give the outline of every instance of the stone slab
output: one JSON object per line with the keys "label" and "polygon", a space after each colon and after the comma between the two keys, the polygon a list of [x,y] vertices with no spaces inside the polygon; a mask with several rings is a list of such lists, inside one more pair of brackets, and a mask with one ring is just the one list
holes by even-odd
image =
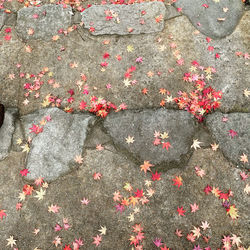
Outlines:
{"label": "stone slab", "polygon": [[[212,134],[219,144],[219,146],[223,153],[229,160],[238,165],[242,167],[250,168],[250,163],[248,162],[244,163],[240,161],[241,157],[240,156],[244,154],[248,156],[248,160],[250,157],[250,125],[249,127],[250,121],[250,113],[236,113],[224,114],[217,112],[208,117],[207,121],[207,125]],[[229,134],[230,130],[236,131],[238,135],[232,138]],[[225,122],[222,121],[223,117],[229,119]]]}
{"label": "stone slab", "polygon": [[6,18],[6,13],[2,10],[0,10],[0,31],[4,25]]}
{"label": "stone slab", "polygon": [[[158,110],[144,110],[140,112],[132,111],[126,111],[122,113],[114,114],[109,115],[104,122],[104,126],[113,139],[115,144],[124,149],[125,149],[136,158],[142,161],[146,160],[152,162],[152,164],[158,164],[165,170],[175,167],[180,164],[183,166],[188,158],[189,157],[190,147],[193,141],[193,137],[195,130],[195,124],[191,115],[184,111],[177,111],[160,109]],[[165,132],[169,134],[169,138],[165,139],[161,139],[161,141],[170,142],[171,146],[168,151],[160,145],[156,146],[153,143],[155,139],[154,134],[156,130],[162,134]],[[130,144],[126,143],[127,136],[134,137],[135,141]]]}
{"label": "stone slab", "polygon": [[229,1],[231,0],[215,1],[209,1],[208,3],[198,0],[179,0],[174,4],[178,8],[182,8],[182,12],[187,16],[195,27],[200,31],[206,35],[212,38],[221,38],[227,36],[233,32],[235,28],[242,16],[244,11],[244,6],[241,0]]}
{"label": "stone slab", "polygon": [[[16,30],[19,36],[24,40],[38,39],[47,40],[51,40],[53,35],[57,35],[60,29],[67,29],[71,24],[72,9],[68,5],[66,9],[61,5],[57,5],[47,4],[49,5],[44,5],[40,7],[23,8],[18,11],[17,20]],[[29,30],[34,33],[30,35],[28,34]],[[36,16],[34,19],[34,14]]]}
{"label": "stone slab", "polygon": [[[82,12],[82,19],[85,28],[89,29],[93,26],[96,30],[90,34],[96,35],[111,34],[125,35],[132,34],[152,33],[162,31],[164,27],[164,21],[166,9],[164,4],[161,2],[152,2],[148,3],[144,3],[129,5],[94,5]],[[161,21],[157,22],[155,18],[160,17],[161,15]],[[111,18],[111,20],[107,20],[106,16]],[[145,20],[142,25],[141,20]],[[145,13],[144,15],[143,10]]]}
{"label": "stone slab", "polygon": [[27,176],[27,179],[33,180],[39,177],[44,177],[45,180],[50,181],[54,180],[63,174],[67,173],[71,168],[71,163],[74,162],[75,155],[81,155],[83,151],[83,147],[88,129],[88,124],[93,121],[93,117],[89,115],[79,114],[69,114],[57,108],[50,108],[46,109],[42,109],[34,113],[21,117],[25,132],[26,137],[31,136],[30,131],[33,124],[41,125],[38,123],[47,116],[50,115],[52,120],[44,125],[43,132],[34,136],[28,157],[26,166],[30,172]]}
{"label": "stone slab", "polygon": [[11,147],[12,139],[13,134],[15,130],[15,117],[17,113],[17,109],[13,108],[7,108],[5,112],[5,115],[4,122],[1,128],[0,129],[0,160],[2,160],[7,157]]}

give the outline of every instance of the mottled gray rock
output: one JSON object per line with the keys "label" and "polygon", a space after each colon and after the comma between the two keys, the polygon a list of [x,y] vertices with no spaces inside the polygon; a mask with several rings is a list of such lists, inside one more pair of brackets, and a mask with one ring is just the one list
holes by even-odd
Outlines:
{"label": "mottled gray rock", "polygon": [[166,9],[165,20],[171,19],[176,17],[181,16],[181,12],[178,12],[176,9],[176,8],[171,5],[166,5]]}
{"label": "mottled gray rock", "polygon": [[4,123],[0,129],[0,160],[5,159],[3,158],[7,157],[11,147],[12,138],[15,128],[15,116],[17,113],[17,109],[12,108],[8,108],[5,113]]}
{"label": "mottled gray rock", "polygon": [[[59,29],[67,29],[71,24],[72,10],[70,6],[64,9],[62,5],[51,5],[49,4],[39,7],[23,8],[18,11],[17,20],[16,30],[18,34],[21,38],[25,40],[36,39],[51,40],[52,36],[58,34]],[[28,32],[30,31],[35,33],[29,35]],[[34,14],[36,16],[34,19]]]}
{"label": "mottled gray rock", "polygon": [[[139,112],[128,111],[121,113],[109,115],[105,121],[104,125],[116,144],[121,148],[125,149],[135,157],[141,161],[148,160],[154,164],[158,164],[165,170],[169,168],[175,167],[179,164],[185,165],[185,160],[188,159],[190,149],[195,129],[194,121],[190,114],[184,111],[177,111],[160,109],[158,110],[146,110]],[[168,151],[160,145],[156,146],[153,144],[154,140],[154,131],[158,131],[161,133],[168,132],[169,138],[161,140],[165,142],[170,142],[171,146]],[[129,136],[135,139],[134,143],[127,144],[125,139]]]}
{"label": "mottled gray rock", "polygon": [[[162,2],[151,2],[149,3],[144,3],[129,5],[94,5],[82,12],[82,20],[84,23],[84,27],[88,29],[92,27],[96,28],[94,32],[92,32],[93,35],[114,34],[124,35],[133,34],[150,33],[162,31],[164,27],[164,21],[166,9]],[[161,17],[161,21],[157,22],[155,18]],[[106,19],[107,16],[112,17],[111,21]]]}
{"label": "mottled gray rock", "polygon": [[[36,247],[42,249],[55,248],[52,242],[58,234],[62,239],[62,246],[71,245],[75,238],[84,240],[83,249],[94,250],[93,238],[98,234],[101,227],[107,227],[107,234],[103,235],[99,248],[104,250],[131,249],[130,240],[134,224],[141,224],[146,235],[143,241],[143,249],[157,249],[152,241],[158,236],[170,249],[192,249],[199,244],[202,249],[209,246],[213,249],[222,249],[221,241],[224,235],[232,236],[234,234],[241,237],[240,246],[249,247],[249,196],[244,190],[249,179],[243,182],[240,178],[240,170],[235,168],[225,159],[220,151],[215,152],[210,149],[198,149],[193,155],[185,169],[172,169],[166,173],[162,173],[160,181],[152,182],[151,186],[146,186],[145,181],[151,180],[151,173],[143,174],[138,166],[117,152],[91,150],[87,150],[84,156],[83,165],[76,170],[51,183],[47,189],[43,200],[38,201],[35,190],[23,203],[23,208],[19,211],[15,211],[15,198],[21,190],[7,177],[15,177],[15,180],[19,180],[19,188],[22,184],[17,176],[18,169],[16,167],[18,154],[13,155],[11,163],[7,164],[0,163],[0,178],[5,177],[8,184],[0,187],[4,192],[5,201],[1,204],[1,208],[6,209],[13,218],[9,216],[2,221],[3,228],[0,232],[0,245],[6,246],[6,238],[13,234],[20,249],[32,249]],[[222,205],[223,201],[211,193],[207,196],[203,190],[207,184],[220,190],[225,193],[230,189],[234,194],[229,199],[230,204],[235,204],[240,217],[235,220],[231,219]],[[144,206],[140,200],[135,206],[131,204],[125,207],[122,213],[116,211],[115,207],[124,198],[128,199],[138,189],[143,191],[143,195],[149,200]],[[201,229],[201,236],[192,243],[185,238],[190,233],[194,226]],[[63,229],[59,232],[55,232],[54,228],[58,224],[63,228],[63,218],[67,218],[70,226],[68,230]],[[171,180],[180,175],[183,180],[183,185],[178,189]],[[201,178],[195,174],[194,166],[199,166],[207,173]],[[48,213],[48,207],[53,204],[60,207],[58,214]],[[113,193],[119,191],[122,197],[118,203],[113,200]],[[183,206],[186,216],[179,216],[176,209]],[[190,205],[196,203],[200,208],[192,214]],[[94,172],[103,174],[100,180],[93,180]],[[130,193],[124,189],[125,183],[129,183],[133,189]],[[204,221],[209,222],[210,228],[202,230],[201,226]],[[183,237],[178,238],[175,233],[176,229],[182,230]],[[84,197],[90,201],[88,205],[80,204]],[[41,231],[34,237],[32,232],[36,227]],[[205,243],[202,236],[210,236],[209,242]],[[151,188],[154,192],[151,197],[148,192]],[[37,192],[41,188],[34,187]],[[128,216],[135,217],[131,221]],[[10,167],[14,163],[14,170]],[[10,197],[8,202],[6,196]]]}
{"label": "mottled gray rock", "polygon": [[[207,2],[198,0],[179,0],[174,4],[178,8],[182,8],[182,12],[187,15],[190,20],[195,27],[203,33],[208,36],[212,38],[221,38],[226,36],[232,33],[241,18],[244,11],[244,7],[241,0],[237,0],[231,1],[232,0],[215,1],[211,1]],[[208,7],[205,7],[207,3]]]}
{"label": "mottled gray rock", "polygon": [[0,31],[4,25],[6,18],[6,13],[2,10],[0,10]]}
{"label": "mottled gray rock", "polygon": [[[208,117],[207,121],[207,125],[212,134],[219,144],[220,148],[226,157],[234,163],[238,164],[245,167],[249,167],[250,166],[249,162],[244,163],[240,161],[241,157],[243,153],[249,157],[250,157],[250,125],[249,127],[250,121],[250,113],[232,113],[224,115],[224,114],[217,112]],[[230,130],[236,131],[238,135],[233,137],[228,134]],[[224,122],[222,120],[223,117],[227,118],[228,120]]]}
{"label": "mottled gray rock", "polygon": [[81,155],[88,127],[89,122],[94,120],[92,116],[81,114],[69,114],[56,108],[41,109],[37,112],[22,117],[26,137],[31,135],[30,130],[33,124],[38,124],[46,116],[50,115],[52,120],[45,125],[42,133],[37,134],[33,139],[29,154],[27,158],[27,167],[30,172],[27,176],[28,179],[35,179],[40,176],[45,178],[45,180],[50,181],[54,180],[61,175],[69,171],[71,167],[70,164],[73,162],[76,155]]}

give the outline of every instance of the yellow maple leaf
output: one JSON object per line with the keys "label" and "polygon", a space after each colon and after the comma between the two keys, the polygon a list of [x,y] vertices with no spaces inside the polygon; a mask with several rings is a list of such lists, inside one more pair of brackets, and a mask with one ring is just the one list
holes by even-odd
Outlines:
{"label": "yellow maple leaf", "polygon": [[229,214],[229,216],[233,219],[237,219],[239,216],[237,211],[237,207],[236,209],[235,205],[231,205],[229,209],[227,209],[227,214]]}

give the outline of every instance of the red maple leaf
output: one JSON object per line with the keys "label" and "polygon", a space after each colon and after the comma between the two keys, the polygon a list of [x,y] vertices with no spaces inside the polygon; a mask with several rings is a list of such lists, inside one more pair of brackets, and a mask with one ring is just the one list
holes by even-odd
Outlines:
{"label": "red maple leaf", "polygon": [[71,245],[65,245],[64,250],[71,250],[73,249],[69,246]]}
{"label": "red maple leaf", "polygon": [[152,177],[151,177],[153,181],[157,180],[158,182],[161,178],[160,179],[161,173],[158,173],[157,170],[154,174],[152,171]]}
{"label": "red maple leaf", "polygon": [[6,217],[7,215],[5,212],[5,210],[0,210],[0,217],[2,221],[3,217]]}
{"label": "red maple leaf", "polygon": [[168,148],[172,146],[171,145],[170,142],[163,142],[162,145],[163,150],[165,148],[166,148],[168,152]]}
{"label": "red maple leaf", "polygon": [[27,184],[26,183],[23,187],[23,191],[25,194],[26,195],[31,195],[33,190],[33,187]]}
{"label": "red maple leaf", "polygon": [[20,171],[20,174],[23,176],[27,176],[28,173],[31,173],[27,170],[29,169],[24,169]]}
{"label": "red maple leaf", "polygon": [[212,190],[212,187],[208,185],[204,188],[204,192],[208,195]]}
{"label": "red maple leaf", "polygon": [[176,178],[171,180],[174,181],[173,185],[177,185],[179,189],[181,185],[183,185],[181,176],[176,176]]}
{"label": "red maple leaf", "polygon": [[233,138],[238,135],[238,133],[232,129],[229,130],[229,135]]}
{"label": "red maple leaf", "polygon": [[177,211],[180,216],[185,216],[185,214],[183,214],[187,211],[183,209],[183,205],[180,209],[178,206]]}
{"label": "red maple leaf", "polygon": [[143,196],[143,189],[141,190],[137,189],[137,190],[135,193],[134,191],[135,197],[139,197],[139,198]]}

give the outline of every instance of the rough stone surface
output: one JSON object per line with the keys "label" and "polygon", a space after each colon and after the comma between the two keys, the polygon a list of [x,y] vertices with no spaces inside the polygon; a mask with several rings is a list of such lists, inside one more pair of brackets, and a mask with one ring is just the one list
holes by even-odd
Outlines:
{"label": "rough stone surface", "polygon": [[[236,113],[224,114],[217,112],[208,117],[207,121],[207,125],[212,134],[219,144],[222,151],[226,157],[236,164],[249,168],[250,166],[249,162],[244,163],[240,161],[241,155],[246,154],[249,158],[250,152],[250,125],[249,127],[250,121],[250,113]],[[229,130],[234,130],[239,134],[232,138],[229,134]],[[221,121],[224,116],[228,119],[226,122]]]}
{"label": "rough stone surface", "polygon": [[[18,107],[18,102],[21,84],[19,77],[19,70],[16,66],[17,62],[18,64],[17,58],[20,52],[25,46],[19,41],[15,31],[12,26],[11,39],[10,41],[3,40],[2,43],[0,40],[0,63],[1,67],[0,74],[0,101],[7,107]],[[4,37],[6,34],[4,31],[4,29],[10,26],[5,26],[0,32],[0,37]]]}
{"label": "rough stone surface", "polygon": [[[195,127],[194,119],[185,111],[161,110],[144,110],[140,112],[126,111],[120,114],[113,114],[108,116],[104,123],[104,125],[108,132],[112,137],[115,143],[120,147],[124,148],[136,158],[140,160],[147,160],[155,164],[159,164],[162,169],[166,170],[170,168],[176,167],[180,164],[184,165],[188,157],[192,143]],[[161,133],[167,132],[170,137],[162,141],[169,141],[172,147],[167,150],[162,148],[162,145],[155,146],[153,143],[154,141],[154,131],[158,131]],[[134,143],[130,144],[125,143],[128,136],[136,138],[135,139]]]}
{"label": "rough stone surface", "polygon": [[174,7],[171,5],[166,5],[166,9],[165,20],[168,20],[182,15],[181,12],[178,12],[175,7]]}
{"label": "rough stone surface", "polygon": [[[181,68],[184,72],[190,72],[190,68],[186,71],[185,67],[186,66],[191,66],[191,62],[195,60],[203,66],[206,67],[211,66],[216,69],[216,73],[212,76],[212,80],[206,80],[207,85],[210,85],[217,90],[221,90],[223,93],[222,103],[220,109],[224,112],[250,112],[250,100],[243,93],[249,84],[248,79],[250,78],[249,63],[249,59],[244,59],[243,54],[247,53],[250,49],[250,45],[249,41],[250,37],[250,31],[249,27],[250,23],[250,12],[245,12],[245,13],[237,27],[233,33],[224,39],[212,40],[209,44],[206,40],[206,36],[200,33],[193,27],[185,16],[182,16],[168,21],[162,37],[165,42],[168,38],[169,34],[172,34],[173,40],[185,61],[185,66]],[[209,52],[208,47],[210,46],[214,47],[214,52]],[[236,56],[236,52],[242,51],[242,56]],[[219,59],[214,58],[216,53],[220,55]],[[188,82],[186,88],[191,84]]]}
{"label": "rough stone surface", "polygon": [[4,25],[4,23],[6,19],[6,13],[4,11],[0,10],[0,31]]}
{"label": "rough stone surface", "polygon": [[17,109],[14,109],[10,108],[6,110],[5,115],[4,122],[1,128],[0,129],[0,160],[4,159],[8,154],[10,150],[12,141],[12,137],[15,129],[15,117],[17,113]]}
{"label": "rough stone surface", "polygon": [[59,176],[68,172],[70,169],[76,155],[82,155],[82,150],[88,129],[89,122],[93,121],[93,117],[88,115],[78,114],[70,115],[56,108],[41,109],[37,112],[22,117],[21,119],[23,123],[26,137],[30,135],[30,129],[33,124],[39,124],[40,121],[50,114],[52,121],[46,123],[43,129],[43,132],[37,135],[33,139],[29,154],[27,158],[27,167],[30,172],[27,176],[27,179],[35,179],[41,176],[45,178],[45,180],[50,181],[54,180]]}
{"label": "rough stone surface", "polygon": [[[190,20],[195,27],[203,33],[208,36],[212,38],[221,38],[227,36],[233,32],[241,17],[244,11],[244,6],[241,0],[237,0],[233,1],[229,0],[219,1],[211,1],[208,3],[202,2],[199,0],[180,0],[175,3],[176,8],[182,8],[182,12],[187,15]],[[228,10],[223,10],[223,8],[228,8]],[[223,20],[217,20],[221,18]],[[207,5],[209,7],[204,7]]]}
{"label": "rough stone surface", "polygon": [[[243,191],[249,180],[244,181],[240,180],[240,170],[231,166],[219,151],[214,152],[210,149],[196,150],[185,170],[174,169],[162,174],[160,182],[153,182],[150,187],[145,186],[145,181],[151,179],[149,173],[145,174],[140,171],[139,165],[136,165],[116,152],[87,150],[84,156],[83,165],[76,170],[50,184],[43,199],[39,201],[35,196],[35,192],[23,202],[23,208],[19,211],[14,210],[18,194],[16,190],[21,190],[23,184],[17,176],[18,170],[16,166],[20,160],[20,154],[14,153],[8,166],[0,162],[1,179],[10,175],[15,177],[15,186],[4,185],[8,199],[0,200],[2,209],[8,209],[9,216],[0,223],[4,229],[0,231],[0,245],[6,246],[6,239],[11,235],[13,235],[19,249],[48,249],[55,245],[51,243],[58,234],[62,239],[62,246],[72,244],[75,238],[84,240],[83,249],[97,249],[93,244],[93,238],[99,233],[100,226],[106,226],[107,230],[106,235],[102,235],[102,241],[99,248],[112,250],[119,249],[132,249],[129,241],[135,224],[141,224],[145,233],[143,244],[143,249],[156,249],[153,241],[156,237],[161,239],[170,249],[192,249],[199,244],[202,249],[209,245],[214,250],[222,247],[221,241],[224,235],[234,234],[241,237],[241,245],[247,248],[250,244],[248,234],[249,230],[248,215],[249,196]],[[134,207],[130,205],[121,213],[116,211],[115,207],[118,203],[113,200],[113,193],[119,191],[122,196],[127,198],[137,190],[143,189],[143,194],[149,199],[149,203],[142,205],[140,201],[135,207],[139,208],[139,213],[134,213]],[[219,188],[222,192],[226,192],[230,189],[234,195],[230,199],[230,203],[235,205],[240,216],[237,220],[233,220],[226,214],[226,209],[222,207],[222,200],[212,194],[206,195],[203,191],[207,184]],[[193,243],[187,242],[186,235],[196,227],[200,226],[203,221],[209,222],[210,228],[205,231],[201,230],[202,235],[211,237],[207,245],[201,236]],[[54,228],[58,224],[63,228],[63,218],[67,218],[70,226],[68,230],[63,229],[59,232],[55,232]],[[183,185],[179,189],[173,185],[172,179],[180,175],[183,179]],[[207,173],[203,178],[198,177],[194,170],[194,166],[199,166]],[[53,204],[61,207],[56,214],[48,212],[48,207]],[[122,188],[128,181],[134,189],[131,193]],[[199,206],[199,210],[191,214],[190,204],[195,203]],[[102,178],[98,181],[94,180],[92,176],[94,172],[102,173]],[[185,216],[179,216],[176,209],[182,206],[186,211]],[[183,237],[179,238],[174,233],[177,228],[183,232]],[[152,197],[147,196],[147,191],[151,187],[155,192]],[[90,200],[88,205],[80,204],[83,197]],[[35,237],[32,232],[36,228],[41,230]],[[129,214],[134,214],[134,221],[129,221]],[[41,189],[34,187],[37,192]]]}
{"label": "rough stone surface", "polygon": [[[71,7],[63,8],[63,5],[46,5],[39,7],[33,7],[20,9],[18,12],[16,29],[19,36],[24,40],[38,39],[47,40],[51,40],[53,35],[57,35],[60,29],[67,29],[71,25],[71,21],[72,11]],[[35,32],[31,35],[27,34],[31,28]],[[33,17],[34,13],[38,15],[38,19]]]}
{"label": "rough stone surface", "polygon": [[[91,27],[95,27],[95,31],[91,33],[94,35],[113,34],[124,35],[133,34],[150,33],[162,31],[164,27],[164,21],[166,8],[162,2],[151,2],[149,3],[144,3],[129,5],[108,5],[102,6],[94,5],[82,12],[82,20],[84,23],[84,27],[88,29]],[[110,16],[114,17],[110,20],[107,20],[105,16]],[[158,17],[161,16],[161,20],[158,22],[154,19]],[[144,20],[144,24],[141,24],[140,20]],[[146,12],[145,14],[142,14],[142,10]],[[110,14],[106,13],[106,11],[110,11]]]}

